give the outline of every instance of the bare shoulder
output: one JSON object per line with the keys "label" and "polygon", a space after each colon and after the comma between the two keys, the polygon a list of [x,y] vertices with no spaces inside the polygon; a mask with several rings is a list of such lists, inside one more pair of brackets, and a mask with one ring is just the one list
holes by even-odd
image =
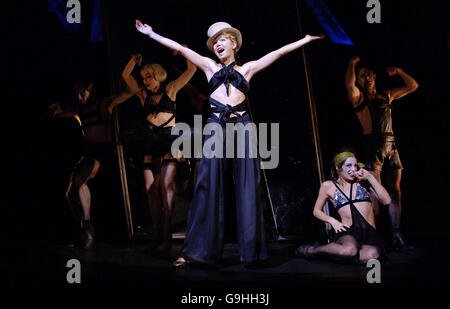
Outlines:
{"label": "bare shoulder", "polygon": [[356,108],[357,108],[362,105],[365,99],[364,93],[358,89],[359,92],[356,92],[354,97],[353,95],[350,100],[353,107]]}
{"label": "bare shoulder", "polygon": [[214,72],[212,73],[219,71],[221,67],[220,63],[218,63],[212,59],[208,57],[204,57],[207,59],[208,66],[211,72]]}
{"label": "bare shoulder", "polygon": [[324,181],[322,184],[322,186],[324,189],[328,189],[333,187],[334,185],[332,181],[330,180],[326,180],[328,181]]}
{"label": "bare shoulder", "polygon": [[323,182],[321,186],[320,190],[324,192],[328,195],[331,196],[333,194],[335,187],[332,181],[328,180],[328,181]]}
{"label": "bare shoulder", "polygon": [[243,72],[247,72],[250,69],[252,61],[251,61],[249,62],[248,62],[244,64],[241,66],[236,66],[239,70],[239,71]]}
{"label": "bare shoulder", "polygon": [[213,75],[219,71],[222,67],[220,64],[209,58],[206,59],[209,59],[208,64],[208,70],[204,72],[206,75],[208,81],[210,80]]}
{"label": "bare shoulder", "polygon": [[250,74],[251,70],[251,66],[254,61],[251,61],[246,63],[241,66],[236,66],[235,69],[243,76],[248,80],[252,79],[251,78]]}

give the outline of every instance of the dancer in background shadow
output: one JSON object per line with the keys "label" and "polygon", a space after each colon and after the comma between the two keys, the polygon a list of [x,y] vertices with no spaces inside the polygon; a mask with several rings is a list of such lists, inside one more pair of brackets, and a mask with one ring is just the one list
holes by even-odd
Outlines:
{"label": "dancer in background shadow", "polygon": [[83,145],[82,156],[73,169],[70,179],[69,185],[66,192],[66,197],[77,222],[80,222],[81,232],[81,237],[80,246],[84,249],[91,249],[94,244],[95,233],[91,218],[92,194],[90,187],[89,182],[96,177],[99,172],[112,166],[114,157],[111,141],[111,131],[110,118],[107,112],[107,106],[110,104],[113,97],[109,97],[105,99],[98,99],[95,94],[95,88],[93,82],[81,82],[74,85],[73,91],[75,98],[75,103],[63,108],[58,104],[50,106],[50,111],[54,117],[62,118],[75,117],[79,122],[82,129],[84,141]]}
{"label": "dancer in background shadow", "polygon": [[[345,77],[345,83],[349,99],[360,122],[363,129],[363,160],[381,184],[381,173],[385,165],[390,168],[388,189],[392,200],[388,208],[393,232],[392,236],[394,249],[403,250],[412,248],[405,241],[401,231],[401,215],[402,211],[401,194],[401,179],[403,166],[396,146],[392,123],[392,102],[414,92],[418,87],[418,83],[409,75],[399,68],[392,67],[387,69],[387,75],[392,76],[399,75],[404,82],[403,86],[383,91],[378,91],[375,84],[376,76],[372,70],[365,66],[357,67],[360,57],[352,57],[349,62]],[[377,218],[379,211],[378,202],[374,199],[373,203]]]}

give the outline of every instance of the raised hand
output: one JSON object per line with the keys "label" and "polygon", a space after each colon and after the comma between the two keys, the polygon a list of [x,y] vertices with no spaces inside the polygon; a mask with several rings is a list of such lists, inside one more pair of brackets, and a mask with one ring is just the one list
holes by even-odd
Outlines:
{"label": "raised hand", "polygon": [[359,56],[355,56],[353,57],[349,60],[349,64],[350,63],[355,66],[360,62],[360,60]]}
{"label": "raised hand", "polygon": [[139,53],[135,53],[137,54],[132,54],[131,57],[138,66],[141,66],[142,64],[142,55]]}
{"label": "raised hand", "polygon": [[356,178],[361,181],[362,180],[368,180],[368,178],[372,176],[372,174],[363,168],[362,168],[355,172],[355,174]]}
{"label": "raised hand", "polygon": [[144,34],[150,35],[154,32],[153,31],[152,27],[146,24],[142,24],[142,22],[138,20],[136,20],[136,29],[140,32]]}
{"label": "raised hand", "polygon": [[304,37],[310,42],[316,40],[325,38],[325,35],[322,34],[318,36],[312,36],[308,34]]}
{"label": "raised hand", "polygon": [[386,71],[388,75],[389,76],[393,76],[398,74],[399,68],[393,67],[391,67],[386,70]]}

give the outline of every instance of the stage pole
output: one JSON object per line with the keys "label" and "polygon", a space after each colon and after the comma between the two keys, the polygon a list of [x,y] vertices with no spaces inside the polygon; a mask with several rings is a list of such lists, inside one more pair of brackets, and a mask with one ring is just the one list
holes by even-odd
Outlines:
{"label": "stage pole", "polygon": [[[276,235],[276,240],[284,240],[285,238],[280,235],[276,216],[271,195],[267,177],[264,167],[264,163],[260,157],[259,158],[259,162],[261,169],[262,174],[263,176],[263,180],[265,185],[266,191],[267,196],[266,196],[269,203],[274,222],[274,226]],[[249,113],[251,120],[252,123],[256,123],[254,121],[253,114],[249,98],[247,96],[248,107]]]}
{"label": "stage pole", "polygon": [[[131,209],[127,179],[126,167],[125,163],[123,147],[122,142],[120,136],[120,129],[118,108],[116,106],[113,110],[113,118],[115,142],[118,159],[121,183],[122,193],[123,202],[127,226],[129,239],[132,239],[134,235],[134,230]],[[106,50],[111,80],[110,82],[111,86],[111,94],[115,92],[116,88],[114,77],[112,70],[112,60],[110,40],[108,15],[106,9],[106,1],[102,1],[103,32],[104,32]]]}
{"label": "stage pole", "polygon": [[[301,49],[302,52],[306,81],[308,98],[310,113],[313,136],[313,139],[315,151],[315,157],[319,183],[319,188],[325,179],[322,161],[322,157],[320,143],[318,127],[317,111],[314,99],[312,88],[312,81],[311,81],[309,65],[306,52],[306,46]],[[300,0],[296,0],[296,6],[297,18],[300,35],[302,37],[304,37],[304,33],[301,20],[301,17],[299,4]],[[331,229],[331,225],[326,222],[326,229],[327,235],[330,235]],[[324,208],[324,212],[329,216],[329,211],[328,202],[327,202]]]}

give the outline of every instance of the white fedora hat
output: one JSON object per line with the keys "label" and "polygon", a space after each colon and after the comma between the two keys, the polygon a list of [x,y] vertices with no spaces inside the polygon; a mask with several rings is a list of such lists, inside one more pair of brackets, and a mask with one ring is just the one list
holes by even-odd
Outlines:
{"label": "white fedora hat", "polygon": [[237,39],[237,43],[236,52],[239,50],[242,44],[242,36],[239,30],[235,28],[234,28],[229,24],[225,22],[216,22],[210,26],[207,32],[208,39],[207,42],[208,49],[214,52],[213,47],[214,41],[217,37],[219,35],[224,32],[228,32],[233,34],[236,38]]}

